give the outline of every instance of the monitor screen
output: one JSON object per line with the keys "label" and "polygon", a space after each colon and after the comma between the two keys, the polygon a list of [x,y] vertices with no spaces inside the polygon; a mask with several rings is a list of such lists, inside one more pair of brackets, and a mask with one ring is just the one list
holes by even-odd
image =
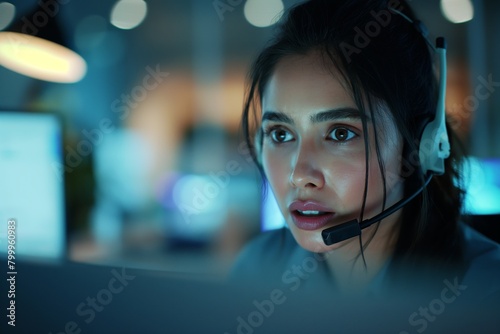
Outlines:
{"label": "monitor screen", "polygon": [[466,194],[464,206],[464,213],[472,215],[496,215],[500,214],[500,158],[479,158],[469,157],[464,165],[464,174],[467,193]]}
{"label": "monitor screen", "polygon": [[[15,230],[15,249],[16,257],[38,257],[56,259],[62,257],[65,251],[64,185],[62,170],[62,137],[60,120],[55,116],[50,114],[29,112],[16,112],[0,111],[0,218],[2,222],[0,234],[6,236],[8,232],[8,225]],[[7,238],[0,238],[0,253],[7,253]]]}

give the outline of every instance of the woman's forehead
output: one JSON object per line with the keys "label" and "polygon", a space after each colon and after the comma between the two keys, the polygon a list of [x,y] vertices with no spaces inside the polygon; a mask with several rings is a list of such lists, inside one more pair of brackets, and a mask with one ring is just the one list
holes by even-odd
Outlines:
{"label": "woman's forehead", "polygon": [[299,111],[303,112],[306,110],[327,110],[341,107],[346,108],[356,108],[356,104],[349,91],[347,91],[339,73],[330,69],[325,66],[323,59],[318,53],[311,53],[306,55],[287,56],[278,63],[265,88],[263,93],[262,104],[263,110],[269,109],[284,112],[293,113]]}

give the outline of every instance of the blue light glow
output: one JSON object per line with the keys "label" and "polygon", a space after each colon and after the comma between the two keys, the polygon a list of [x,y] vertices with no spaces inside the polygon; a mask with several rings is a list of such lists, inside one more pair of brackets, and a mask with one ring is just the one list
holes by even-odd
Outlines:
{"label": "blue light glow", "polygon": [[479,159],[471,157],[464,166],[464,174],[466,185],[467,194],[465,199],[464,208],[464,213],[475,215],[483,215],[500,214],[500,159]]}
{"label": "blue light glow", "polygon": [[[16,220],[16,254],[20,256],[31,256],[54,259],[60,258],[64,255],[65,243],[64,200],[62,171],[63,165],[61,153],[61,141],[60,124],[56,117],[52,115],[0,112],[0,217],[3,226],[12,218]],[[7,248],[4,238],[0,238],[1,252],[5,252]]]}

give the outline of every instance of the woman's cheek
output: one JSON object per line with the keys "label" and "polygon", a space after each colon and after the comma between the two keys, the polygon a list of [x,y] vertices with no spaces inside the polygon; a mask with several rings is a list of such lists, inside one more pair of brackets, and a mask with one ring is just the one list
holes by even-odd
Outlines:
{"label": "woman's cheek", "polygon": [[330,192],[333,192],[341,203],[342,206],[349,207],[359,206],[362,200],[362,195],[364,190],[365,178],[365,165],[364,161],[358,161],[358,159],[339,159],[328,163],[331,167],[324,171],[328,175],[327,180],[327,186],[331,188]]}
{"label": "woman's cheek", "polygon": [[268,149],[264,149],[262,155],[262,161],[264,172],[276,196],[278,201],[283,198],[286,192],[287,182],[289,175],[287,170],[288,162],[287,157],[283,153]]}

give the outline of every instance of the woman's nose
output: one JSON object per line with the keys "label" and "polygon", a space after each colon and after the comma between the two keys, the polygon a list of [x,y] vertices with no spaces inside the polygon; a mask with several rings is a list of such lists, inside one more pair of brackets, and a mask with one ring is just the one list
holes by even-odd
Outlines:
{"label": "woman's nose", "polygon": [[301,188],[323,188],[325,182],[324,175],[319,167],[318,157],[315,157],[316,153],[313,147],[300,147],[294,162],[292,162],[290,178],[290,182],[294,187]]}

